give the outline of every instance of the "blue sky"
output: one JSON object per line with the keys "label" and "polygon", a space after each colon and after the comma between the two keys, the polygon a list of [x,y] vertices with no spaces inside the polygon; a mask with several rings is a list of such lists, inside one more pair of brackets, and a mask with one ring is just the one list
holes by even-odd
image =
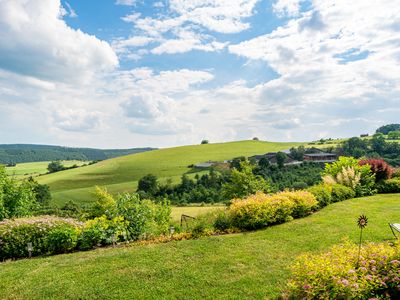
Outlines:
{"label": "blue sky", "polygon": [[145,146],[163,147],[197,143],[205,138],[213,142],[247,139],[256,136],[263,140],[284,141],[302,141],[333,137],[347,137],[369,132],[384,124],[399,122],[400,80],[397,70],[400,62],[400,4],[390,0],[371,3],[366,1],[280,0],[165,0],[158,1],[130,0],[96,1],[92,0],[1,0],[0,6],[0,143],[39,143],[110,148]]}

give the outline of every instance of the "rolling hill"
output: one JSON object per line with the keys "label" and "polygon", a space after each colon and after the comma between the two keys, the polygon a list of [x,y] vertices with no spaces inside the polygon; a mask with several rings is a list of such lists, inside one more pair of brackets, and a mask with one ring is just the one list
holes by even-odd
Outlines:
{"label": "rolling hill", "polygon": [[220,161],[233,158],[239,156],[249,156],[266,152],[283,150],[295,146],[301,145],[304,143],[281,143],[258,141],[240,141],[224,143],[186,146],[162,149],[130,155],[124,156],[102,161],[93,165],[78,168],[38,177],[39,184],[40,183],[49,185],[53,196],[54,202],[59,205],[71,200],[82,204],[92,201],[91,193],[96,185],[105,186],[112,193],[135,190],[139,179],[145,175],[150,173],[155,175],[162,180],[164,179],[171,178],[176,181],[185,173],[190,172],[189,165],[210,160],[215,161]]}
{"label": "rolling hill", "polygon": [[31,162],[36,162],[60,160],[76,160],[87,161],[102,160],[120,156],[152,150],[154,148],[143,148],[121,149],[104,149],[84,148],[80,148],[56,146],[43,145],[21,144],[0,144],[0,164],[7,164]]}

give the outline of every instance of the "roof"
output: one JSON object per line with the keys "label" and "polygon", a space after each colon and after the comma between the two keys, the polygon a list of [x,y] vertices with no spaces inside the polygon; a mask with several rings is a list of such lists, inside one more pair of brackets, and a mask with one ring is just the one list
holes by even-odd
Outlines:
{"label": "roof", "polygon": [[333,153],[312,153],[310,154],[305,154],[305,156],[316,157],[332,156],[335,156],[336,158],[337,155]]}

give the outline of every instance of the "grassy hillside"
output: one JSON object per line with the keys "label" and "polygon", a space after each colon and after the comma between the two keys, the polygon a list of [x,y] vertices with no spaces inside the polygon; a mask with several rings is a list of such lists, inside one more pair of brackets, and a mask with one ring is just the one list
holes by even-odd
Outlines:
{"label": "grassy hillside", "polygon": [[318,252],[327,250],[330,246],[340,243],[344,237],[356,242],[359,234],[356,224],[356,219],[361,213],[366,214],[369,220],[368,226],[364,231],[364,241],[383,241],[393,238],[387,223],[399,221],[400,211],[399,194],[395,195],[380,195],[359,199],[355,199],[333,204],[311,216],[255,232],[240,234],[220,236],[163,244],[102,249],[91,251],[51,257],[0,263],[0,292],[3,299],[170,299],[257,299],[274,298],[280,295],[290,275],[289,267],[296,256],[307,251]]}
{"label": "grassy hillside", "polygon": [[[14,176],[19,179],[25,178],[31,176],[35,177],[41,174],[44,174],[48,172],[47,168],[49,163],[51,162],[48,161],[44,161],[42,162],[19,163],[15,166],[11,167],[6,167],[6,173],[9,175]],[[79,166],[80,166],[88,162],[82,161],[73,160],[71,161],[64,161],[60,162],[66,167],[69,167],[75,165],[75,164]]]}
{"label": "grassy hillside", "polygon": [[76,169],[64,171],[40,177],[39,182],[50,186],[56,204],[62,204],[69,200],[73,200],[80,203],[91,202],[91,192],[95,185],[107,186],[110,192],[135,191],[138,180],[145,175],[151,173],[161,178],[171,178],[175,180],[179,179],[181,175],[189,171],[188,165],[211,160],[220,161],[233,158],[239,156],[248,156],[267,152],[287,149],[293,146],[301,145],[301,143],[279,143],[256,141],[242,141],[236,142],[187,146],[163,149],[125,156],[103,161],[93,165]]}

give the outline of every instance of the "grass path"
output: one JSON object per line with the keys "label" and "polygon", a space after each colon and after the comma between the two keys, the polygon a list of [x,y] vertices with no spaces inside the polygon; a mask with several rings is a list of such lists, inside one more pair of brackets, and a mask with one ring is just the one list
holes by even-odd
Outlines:
{"label": "grass path", "polygon": [[0,263],[0,299],[257,299],[274,298],[280,295],[290,274],[288,267],[296,256],[307,251],[324,251],[344,238],[357,242],[358,232],[355,219],[362,213],[367,215],[369,223],[364,232],[365,240],[382,241],[392,238],[387,222],[400,222],[400,195],[391,194],[350,200],[334,204],[311,216],[255,232],[204,238],[171,243],[110,249],[98,249],[93,251],[11,262]]}

